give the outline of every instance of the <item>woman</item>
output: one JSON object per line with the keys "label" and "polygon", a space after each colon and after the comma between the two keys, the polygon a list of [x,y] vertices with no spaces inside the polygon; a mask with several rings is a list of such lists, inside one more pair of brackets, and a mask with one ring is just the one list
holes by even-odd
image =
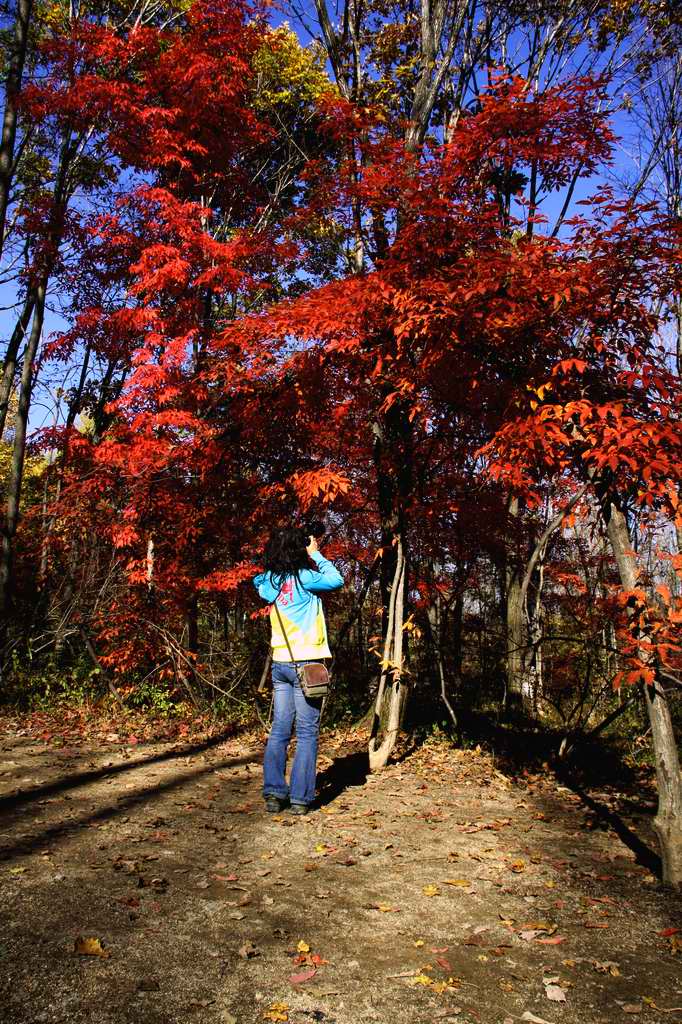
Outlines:
{"label": "woman", "polygon": [[[340,588],[343,584],[342,577],[332,563],[322,556],[314,536],[307,536],[301,529],[287,528],[272,534],[265,551],[265,572],[254,577],[254,583],[261,597],[271,604],[270,616],[272,640],[274,703],[273,723],[265,751],[263,793],[267,812],[279,812],[289,801],[292,814],[306,814],[315,796],[316,766],[321,702],[307,700],[301,688],[295,665],[331,657],[327,639],[326,626],[319,593]],[[286,756],[295,721],[297,745],[288,786],[285,778]]]}

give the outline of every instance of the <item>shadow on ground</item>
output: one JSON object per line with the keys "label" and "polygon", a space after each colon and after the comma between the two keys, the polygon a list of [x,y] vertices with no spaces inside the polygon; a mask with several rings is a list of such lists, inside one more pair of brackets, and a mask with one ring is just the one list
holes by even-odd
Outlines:
{"label": "shadow on ground", "polygon": [[318,796],[315,806],[322,807],[337,799],[347,788],[360,786],[364,785],[369,774],[369,757],[367,749],[340,757],[334,760],[333,764],[318,775]]}

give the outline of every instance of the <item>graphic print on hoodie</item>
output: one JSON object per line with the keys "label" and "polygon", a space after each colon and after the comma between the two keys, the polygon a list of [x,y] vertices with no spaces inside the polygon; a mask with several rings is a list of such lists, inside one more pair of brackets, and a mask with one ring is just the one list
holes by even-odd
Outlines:
{"label": "graphic print on hoodie", "polygon": [[[281,588],[275,586],[270,573],[262,573],[256,576],[253,581],[261,597],[271,605],[276,601],[295,661],[303,661],[331,657],[327,636],[326,625],[321,601],[317,594],[338,589],[343,586],[343,579],[334,565],[317,551],[311,556],[318,570],[301,569],[297,576],[290,576],[285,579]],[[274,662],[291,662],[291,657],[274,608],[270,607],[271,639]]]}

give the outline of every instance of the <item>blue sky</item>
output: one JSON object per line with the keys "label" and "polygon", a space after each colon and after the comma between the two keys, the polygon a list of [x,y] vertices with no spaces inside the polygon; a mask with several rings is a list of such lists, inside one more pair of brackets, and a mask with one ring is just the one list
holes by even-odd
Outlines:
{"label": "blue sky", "polygon": [[[31,412],[30,424],[33,429],[52,424],[55,413],[55,388],[73,385],[79,372],[78,364],[69,369],[62,364],[53,364],[47,373],[41,373],[35,392]],[[619,107],[621,94],[628,88],[628,82],[619,85],[619,91],[614,94],[612,121],[614,128],[621,137],[614,150],[613,172],[619,177],[632,177],[637,175],[636,154],[642,140],[638,138],[632,118]],[[2,310],[2,327],[0,335],[7,338],[14,324],[15,306],[17,296],[13,283],[0,283],[0,306]],[[59,296],[51,295],[45,322],[44,336],[67,329],[70,325],[59,313]],[[607,172],[581,181],[576,188],[572,204],[573,209],[581,209],[575,205],[596,190],[611,175]],[[563,204],[563,193],[554,193],[544,200],[542,209],[552,224]],[[276,25],[286,20],[298,32],[302,42],[308,43],[310,38],[305,29],[292,18],[275,11],[272,20]],[[586,52],[579,49],[575,53],[575,61],[578,65],[585,60]],[[633,82],[629,87],[636,101],[635,86]],[[307,5],[306,10],[312,11],[311,5]]]}

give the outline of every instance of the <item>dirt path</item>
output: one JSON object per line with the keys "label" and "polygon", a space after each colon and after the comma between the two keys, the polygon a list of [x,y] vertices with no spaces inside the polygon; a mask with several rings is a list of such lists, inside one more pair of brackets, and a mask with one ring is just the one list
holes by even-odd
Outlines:
{"label": "dirt path", "polygon": [[[0,1021],[4,1024],[173,1024],[181,1021],[225,1024],[279,1021],[331,1024],[430,1024],[441,1020],[495,1024],[539,1020],[552,1022],[682,1021],[682,931],[682,901],[660,890],[655,878],[611,829],[601,829],[580,798],[548,776],[510,781],[485,754],[431,745],[374,777],[365,778],[363,755],[327,744],[321,808],[306,818],[264,815],[260,798],[260,746],[237,740],[196,747],[156,743],[128,748],[118,742],[61,750],[7,731],[0,738]],[[100,940],[105,956],[76,954],[77,938]],[[633,807],[641,842],[653,849],[647,815]],[[617,794],[601,793],[596,798],[617,807]]]}

